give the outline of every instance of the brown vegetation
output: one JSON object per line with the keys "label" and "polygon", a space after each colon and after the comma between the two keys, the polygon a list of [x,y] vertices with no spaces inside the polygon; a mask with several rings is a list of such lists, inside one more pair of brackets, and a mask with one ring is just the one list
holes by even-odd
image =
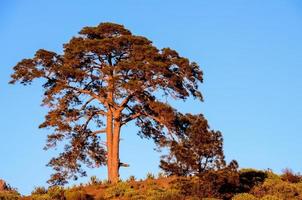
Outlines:
{"label": "brown vegetation", "polygon": [[47,189],[39,187],[34,190],[30,196],[26,197],[22,197],[15,192],[0,193],[0,199],[4,199],[11,200],[15,199],[30,200],[107,200],[111,199],[132,200],[204,200],[257,200],[300,200],[302,197],[302,182],[293,183],[282,179],[285,174],[277,175],[270,171],[263,171],[251,169],[246,169],[240,170],[228,168],[220,171],[209,171],[201,177],[194,176],[192,177],[180,177],[174,176],[166,177],[161,174],[156,178],[151,174],[144,180],[136,181],[134,177],[130,177],[129,180],[123,181],[113,184],[106,181],[101,181],[93,177],[89,183],[83,185],[66,188],[55,186]]}

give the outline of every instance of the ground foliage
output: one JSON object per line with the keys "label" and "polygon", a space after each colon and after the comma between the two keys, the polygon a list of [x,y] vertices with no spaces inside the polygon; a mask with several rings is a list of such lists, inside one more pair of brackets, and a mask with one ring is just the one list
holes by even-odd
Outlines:
{"label": "ground foliage", "polygon": [[[132,200],[232,200],[300,200],[302,196],[302,181],[293,183],[283,179],[284,174],[278,175],[269,170],[261,171],[263,170],[246,169],[238,170],[235,165],[230,165],[225,169],[209,171],[202,176],[192,176],[185,177],[169,176],[167,177],[162,174],[149,176],[144,180],[136,180],[132,175],[128,180],[120,182],[116,184],[112,184],[105,180],[101,181],[92,177],[89,183],[71,187],[65,188],[57,186],[49,188],[43,188],[39,187],[34,190],[30,196],[26,197],[22,197],[17,193],[6,194],[6,198],[1,198],[4,194],[0,194],[0,199],[11,200],[11,199],[34,200],[107,200],[111,199]],[[293,173],[292,176],[301,176]]]}

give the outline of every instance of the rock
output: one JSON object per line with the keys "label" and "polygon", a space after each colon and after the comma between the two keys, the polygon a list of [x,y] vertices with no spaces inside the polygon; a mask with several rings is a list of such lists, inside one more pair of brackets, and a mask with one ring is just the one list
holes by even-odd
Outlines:
{"label": "rock", "polygon": [[6,182],[4,180],[0,179],[0,191],[3,191],[8,189]]}

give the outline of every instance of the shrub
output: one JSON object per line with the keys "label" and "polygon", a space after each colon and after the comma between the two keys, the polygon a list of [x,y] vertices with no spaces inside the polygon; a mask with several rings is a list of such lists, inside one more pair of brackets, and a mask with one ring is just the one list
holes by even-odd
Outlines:
{"label": "shrub", "polygon": [[135,176],[131,175],[128,179],[127,181],[130,182],[134,182],[136,180]]}
{"label": "shrub", "polygon": [[204,197],[202,198],[209,197],[219,197],[219,195],[218,191],[219,187],[212,182],[210,181],[203,181],[203,180],[196,177],[186,177],[188,178],[182,177],[180,177],[173,181],[172,182],[171,188],[173,189],[177,189],[183,196],[189,197]]}
{"label": "shrub", "polygon": [[165,174],[163,172],[159,172],[157,176],[159,179],[164,178],[166,178]]}
{"label": "shrub", "polygon": [[262,197],[266,195],[273,195],[282,199],[289,199],[293,200],[297,199],[297,200],[301,199],[301,194],[299,193],[299,189],[297,184],[295,184],[283,181],[280,179],[266,179],[266,180],[263,184],[256,187],[252,190],[252,192],[255,196]]}
{"label": "shrub", "polygon": [[148,180],[152,179],[151,180],[155,179],[154,175],[151,173],[147,173],[146,179],[150,179]]}
{"label": "shrub", "polygon": [[259,200],[284,200],[280,198],[273,195],[266,195]]}
{"label": "shrub", "polygon": [[58,186],[52,186],[54,187],[50,187],[48,190],[48,194],[52,199],[53,200],[64,200],[64,189],[62,187]]}
{"label": "shrub", "polygon": [[65,192],[65,196],[66,200],[87,200],[94,199],[84,191],[82,190],[68,190],[66,191]]}
{"label": "shrub", "polygon": [[272,170],[269,169],[264,172],[267,174],[267,179],[281,180],[280,176],[274,173]]}
{"label": "shrub", "polygon": [[32,194],[31,197],[32,200],[52,200],[52,198],[47,194]]}
{"label": "shrub", "polygon": [[202,198],[211,197],[209,198],[230,199],[235,194],[238,189],[239,183],[239,176],[237,171],[226,168],[221,170],[204,172],[201,177],[180,177],[173,181],[172,182],[172,188],[176,188],[180,191],[182,195],[187,196],[196,196]]}
{"label": "shrub", "polygon": [[241,193],[236,195],[231,199],[234,200],[257,200],[257,198],[251,194],[247,193]]}
{"label": "shrub", "polygon": [[[155,190],[152,192],[149,191],[149,195],[147,196],[146,200],[177,200],[183,200],[184,198],[184,196],[180,194],[181,193],[177,190],[173,189],[169,189],[167,190]],[[150,195],[151,194],[153,195]]]}
{"label": "shrub", "polygon": [[96,176],[92,176],[91,175],[89,184],[92,185],[96,185],[101,183],[101,182]]}
{"label": "shrub", "polygon": [[44,187],[35,187],[33,191],[30,193],[33,195],[42,195],[47,193],[47,189]]}
{"label": "shrub", "polygon": [[109,185],[110,183],[110,181],[106,179],[102,181],[102,184],[105,185]]}
{"label": "shrub", "polygon": [[1,191],[0,194],[0,200],[19,200],[20,198],[20,194],[15,191]]}
{"label": "shrub", "polygon": [[107,200],[102,196],[99,196],[95,197],[95,199],[93,200]]}
{"label": "shrub", "polygon": [[267,173],[259,170],[249,169],[241,169],[239,173],[239,191],[237,192],[245,193],[249,192],[253,187],[257,185],[262,184],[267,177]]}
{"label": "shrub", "polygon": [[120,182],[106,189],[104,197],[106,198],[104,199],[109,198],[115,198],[122,197],[126,194],[131,195],[131,191],[132,192],[135,190],[131,188],[130,185],[124,182]]}
{"label": "shrub", "polygon": [[[220,199],[214,198],[202,198],[202,200],[218,200]],[[187,199],[188,200],[199,200],[199,198],[198,197],[195,197]]]}
{"label": "shrub", "polygon": [[296,174],[290,169],[287,168],[283,170],[283,174],[281,175],[281,179],[288,182],[293,183],[297,183],[301,181],[301,179],[302,179],[300,174]]}

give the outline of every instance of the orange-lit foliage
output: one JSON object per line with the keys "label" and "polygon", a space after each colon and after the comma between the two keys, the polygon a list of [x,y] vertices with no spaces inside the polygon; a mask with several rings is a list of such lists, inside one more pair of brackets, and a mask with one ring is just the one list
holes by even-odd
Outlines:
{"label": "orange-lit foliage", "polygon": [[301,182],[302,178],[302,176],[299,174],[295,174],[291,169],[287,168],[285,169],[284,169],[282,174],[281,176],[282,180],[287,181],[291,183],[296,183]]}
{"label": "orange-lit foliage", "polygon": [[[52,128],[52,132],[48,137],[46,148],[56,147],[57,143],[64,140],[66,145],[63,152],[58,156],[52,159],[49,163],[55,170],[50,182],[54,184],[64,184],[68,178],[77,178],[77,174],[86,175],[81,167],[83,163],[91,167],[107,164],[109,181],[117,182],[119,178],[119,167],[122,166],[119,157],[120,127],[135,119],[137,124],[141,129],[140,134],[145,137],[152,138],[159,144],[170,135],[166,133],[164,128],[171,129],[173,119],[176,111],[167,104],[162,102],[157,94],[163,94],[167,97],[184,100],[191,96],[203,100],[197,84],[202,81],[202,73],[198,65],[181,56],[175,51],[169,48],[157,49],[148,38],[134,35],[121,25],[110,23],[102,23],[95,27],[84,27],[78,35],[65,44],[63,54],[58,54],[44,49],[38,50],[33,58],[20,61],[14,68],[14,72],[11,83],[19,82],[25,85],[29,84],[35,79],[41,78],[45,81],[43,86],[45,90],[43,104],[51,108],[39,128]],[[102,142],[99,137],[100,133],[106,133],[106,143]]]}

